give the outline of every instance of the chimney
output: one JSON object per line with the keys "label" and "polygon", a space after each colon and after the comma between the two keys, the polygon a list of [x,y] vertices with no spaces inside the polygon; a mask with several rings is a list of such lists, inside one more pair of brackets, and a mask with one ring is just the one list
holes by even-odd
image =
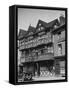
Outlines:
{"label": "chimney", "polygon": [[60,25],[66,24],[65,23],[65,18],[62,14],[59,18],[59,21]]}

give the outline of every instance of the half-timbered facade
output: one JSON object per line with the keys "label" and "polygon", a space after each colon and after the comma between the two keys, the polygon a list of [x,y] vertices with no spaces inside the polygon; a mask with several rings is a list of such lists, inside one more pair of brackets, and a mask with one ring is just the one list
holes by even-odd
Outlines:
{"label": "half-timbered facade", "polygon": [[[60,21],[57,19],[54,20],[48,23],[45,22],[41,20],[39,20],[36,26],[37,27],[33,27],[30,25],[27,31],[23,30],[20,30],[19,35],[19,50],[21,54],[20,59],[20,63],[22,66],[22,71],[28,69],[32,71],[33,76],[47,76],[60,75],[61,73],[65,74],[64,70],[63,72],[62,69],[66,69],[64,67],[65,62],[64,64],[64,60],[60,60],[61,61],[63,61],[59,63],[59,61],[58,63],[59,59],[61,59],[62,56],[65,56],[65,27],[64,18],[62,17],[60,17]],[[61,57],[59,57],[60,55]]]}

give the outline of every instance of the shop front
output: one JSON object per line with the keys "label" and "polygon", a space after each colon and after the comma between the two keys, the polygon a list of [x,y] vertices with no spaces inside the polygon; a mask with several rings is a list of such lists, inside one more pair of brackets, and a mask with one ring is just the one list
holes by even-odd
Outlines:
{"label": "shop front", "polygon": [[55,65],[54,63],[55,67],[55,74],[56,76],[60,75],[62,77],[66,76],[65,75],[65,57],[63,56],[61,57],[59,57],[55,58]]}
{"label": "shop front", "polygon": [[46,77],[54,75],[54,60],[43,60],[45,61],[41,61],[35,62],[34,70],[35,74],[34,76],[36,77],[40,77],[38,76],[42,77]]}
{"label": "shop front", "polygon": [[35,78],[41,78],[39,79],[43,78],[48,79],[48,78],[52,79],[53,77],[55,80],[57,76],[57,80],[60,76],[61,78],[65,76],[65,60],[63,58],[59,59],[61,58],[56,58],[54,59],[50,60],[52,59],[48,60],[44,60],[33,62],[27,62],[23,63],[23,66],[21,66],[21,72],[23,72],[23,76],[25,72],[26,73],[28,74],[27,77],[28,79],[29,77],[28,75],[31,75],[31,78],[33,78],[35,79],[30,79],[33,80],[37,80]]}

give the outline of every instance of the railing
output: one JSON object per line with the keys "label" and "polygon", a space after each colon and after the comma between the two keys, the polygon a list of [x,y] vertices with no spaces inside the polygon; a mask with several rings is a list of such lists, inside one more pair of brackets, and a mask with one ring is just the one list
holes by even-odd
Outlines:
{"label": "railing", "polygon": [[48,54],[39,55],[37,60],[39,61],[42,60],[51,60],[53,58],[54,54],[52,53],[46,53]]}
{"label": "railing", "polygon": [[[42,55],[39,55],[37,56],[36,54],[35,56],[27,56],[23,58],[21,57],[21,59],[24,59],[22,60],[24,62],[42,61],[42,60],[49,60],[52,59],[54,55],[53,53],[42,54]],[[25,60],[25,61],[24,61]]]}
{"label": "railing", "polygon": [[21,45],[19,49],[21,50],[22,49],[33,47],[43,44],[47,44],[53,41],[52,40],[51,35],[50,34],[49,36],[47,36],[39,37],[33,40],[26,42]]}

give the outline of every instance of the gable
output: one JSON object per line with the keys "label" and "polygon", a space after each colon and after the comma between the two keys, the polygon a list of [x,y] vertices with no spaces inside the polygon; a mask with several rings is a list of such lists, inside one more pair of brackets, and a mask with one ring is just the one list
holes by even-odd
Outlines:
{"label": "gable", "polygon": [[22,39],[25,35],[27,32],[27,31],[20,29],[18,37],[18,39]]}

